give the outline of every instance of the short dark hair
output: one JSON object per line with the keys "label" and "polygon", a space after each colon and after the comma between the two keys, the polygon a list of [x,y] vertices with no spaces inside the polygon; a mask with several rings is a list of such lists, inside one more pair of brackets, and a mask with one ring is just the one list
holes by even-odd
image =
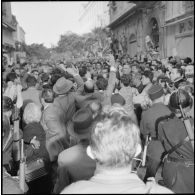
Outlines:
{"label": "short dark hair", "polygon": [[188,64],[192,62],[192,59],[188,57],[184,59],[184,63]]}
{"label": "short dark hair", "polygon": [[82,77],[84,77],[87,72],[87,68],[86,70],[83,66],[79,71],[79,75]]}
{"label": "short dark hair", "polygon": [[94,91],[94,85],[93,88],[89,88],[88,85],[87,87],[85,83],[84,85],[84,91],[87,93],[93,93]]}
{"label": "short dark hair", "polygon": [[96,85],[99,90],[106,90],[108,83],[108,81],[104,78],[98,78],[96,82]]}
{"label": "short dark hair", "polygon": [[10,81],[14,82],[15,79],[17,79],[17,76],[15,72],[11,72],[7,74],[9,75],[6,76],[6,83]]}
{"label": "short dark hair", "polygon": [[38,73],[40,72],[36,69],[35,69],[31,71],[31,73],[38,72]]}
{"label": "short dark hair", "polygon": [[150,79],[151,82],[153,80],[153,76],[155,76],[152,74],[154,73],[148,70],[147,70],[143,72],[143,75],[148,78]]}
{"label": "short dark hair", "polygon": [[54,99],[54,93],[52,89],[50,88],[44,88],[41,94],[41,98],[43,98],[46,103],[53,103]]}
{"label": "short dark hair", "polygon": [[127,86],[126,87],[130,85],[131,79],[129,75],[124,75],[126,74],[122,75],[121,80],[121,82],[125,85],[123,86]]}
{"label": "short dark hair", "polygon": [[26,80],[26,82],[28,87],[35,86],[37,82],[36,78],[34,76],[30,75],[29,75]]}
{"label": "short dark hair", "polygon": [[56,83],[56,82],[58,79],[62,77],[61,74],[53,74],[50,80],[51,87],[52,86]]}
{"label": "short dark hair", "polygon": [[49,79],[49,75],[47,73],[43,73],[41,76],[41,81],[43,82],[47,82]]}

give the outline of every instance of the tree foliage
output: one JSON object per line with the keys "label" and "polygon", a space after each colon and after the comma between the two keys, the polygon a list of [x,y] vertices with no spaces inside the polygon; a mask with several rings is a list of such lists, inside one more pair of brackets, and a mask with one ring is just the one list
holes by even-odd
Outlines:
{"label": "tree foliage", "polygon": [[68,60],[73,59],[86,57],[91,56],[95,57],[99,55],[99,53],[104,53],[104,49],[106,48],[108,44],[107,41],[107,37],[106,33],[103,29],[99,28],[95,28],[92,32],[81,35],[78,35],[70,31],[69,31],[62,35],[60,37],[56,47],[49,48],[45,48],[43,44],[37,44],[25,45],[25,47],[24,47],[28,57],[32,59],[33,58],[44,60],[47,59],[57,60],[68,59]]}
{"label": "tree foliage", "polygon": [[50,50],[47,48],[42,44],[36,44],[34,43],[30,45],[24,45],[24,51],[26,52],[27,56],[27,58],[32,59],[36,58],[38,60],[45,60],[50,58]]}

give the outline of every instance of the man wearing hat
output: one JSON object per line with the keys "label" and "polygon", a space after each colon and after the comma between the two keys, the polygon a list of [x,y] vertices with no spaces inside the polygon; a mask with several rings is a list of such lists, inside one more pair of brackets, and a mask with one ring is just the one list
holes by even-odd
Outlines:
{"label": "man wearing hat", "polygon": [[147,136],[149,136],[151,141],[150,142],[148,146],[147,155],[147,160],[146,164],[147,168],[145,179],[145,180],[149,177],[154,177],[158,169],[161,160],[161,156],[164,150],[161,143],[157,138],[157,134],[155,126],[157,119],[158,119],[164,116],[172,114],[168,107],[164,105],[164,92],[162,87],[158,84],[155,85],[154,85],[148,90],[148,94],[152,102],[152,106],[148,109],[147,110],[142,112],[142,116],[140,124],[140,130],[142,135],[145,140]]}
{"label": "man wearing hat", "polygon": [[73,128],[69,128],[69,134],[73,137],[78,140],[78,144],[67,149],[60,153],[58,157],[58,171],[57,180],[54,189],[54,193],[58,194],[59,193],[68,185],[79,180],[85,179],[86,180],[93,176],[96,166],[95,161],[88,157],[86,151],[88,144],[89,146],[90,132],[91,132],[93,123],[95,119],[95,114],[90,107],[86,107],[81,109],[75,113],[72,120],[73,122]]}
{"label": "man wearing hat", "polygon": [[54,100],[54,106],[58,108],[61,113],[62,113],[60,117],[62,122],[63,123],[65,127],[64,130],[66,135],[68,136],[67,133],[67,127],[68,123],[72,118],[76,110],[76,102],[79,103],[85,98],[80,95],[82,93],[84,84],[82,79],[79,74],[77,69],[75,68],[69,68],[65,69],[68,73],[72,75],[74,79],[77,84],[78,88],[76,92],[75,92],[72,90],[73,86],[73,82],[63,77],[59,78],[53,87],[53,90],[57,97]]}

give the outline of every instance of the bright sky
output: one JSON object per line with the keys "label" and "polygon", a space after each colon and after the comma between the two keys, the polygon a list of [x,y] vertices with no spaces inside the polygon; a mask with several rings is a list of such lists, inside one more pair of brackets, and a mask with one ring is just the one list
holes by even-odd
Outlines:
{"label": "bright sky", "polygon": [[47,2],[11,2],[12,14],[16,16],[16,18],[20,26],[24,29],[25,33],[25,40],[27,44],[37,43],[39,44],[43,43],[47,47],[51,47],[51,44],[56,45],[59,40],[60,36],[68,31],[71,31],[75,33],[80,34],[84,33],[79,23],[79,18],[82,12],[82,4],[87,4],[87,1],[83,2],[83,1],[78,2],[74,1],[60,2],[51,2],[45,1]]}

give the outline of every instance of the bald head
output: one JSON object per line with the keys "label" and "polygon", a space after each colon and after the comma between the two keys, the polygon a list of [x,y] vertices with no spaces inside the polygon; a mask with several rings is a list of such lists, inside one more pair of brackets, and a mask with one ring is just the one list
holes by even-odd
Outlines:
{"label": "bald head", "polygon": [[93,80],[87,80],[84,84],[84,91],[87,93],[93,93],[94,91],[94,84]]}

